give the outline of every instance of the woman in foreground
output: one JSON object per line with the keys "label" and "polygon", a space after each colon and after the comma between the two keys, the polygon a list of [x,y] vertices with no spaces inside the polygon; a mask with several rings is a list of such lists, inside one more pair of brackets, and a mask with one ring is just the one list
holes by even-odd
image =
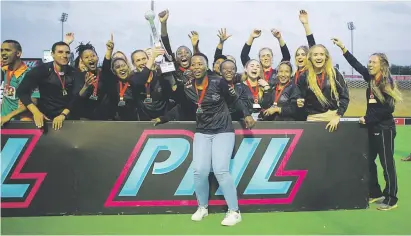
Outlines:
{"label": "woman in foreground", "polygon": [[[209,174],[212,167],[217,180],[222,189],[226,201],[228,206],[228,211],[224,219],[221,224],[227,226],[232,226],[242,221],[238,205],[237,191],[232,178],[229,172],[229,167],[234,147],[235,135],[231,117],[229,109],[229,105],[233,104],[237,110],[243,112],[244,120],[247,128],[252,128],[255,122],[246,108],[236,94],[234,89],[230,87],[225,80],[219,77],[207,75],[208,66],[208,62],[205,55],[198,53],[191,58],[191,65],[194,78],[193,86],[185,86],[184,92],[187,100],[196,105],[192,112],[196,112],[196,130],[193,142],[193,154],[194,186],[199,206],[197,211],[190,217],[194,221],[200,221],[208,215],[209,183]],[[156,124],[166,122],[171,113],[167,113],[165,117],[158,118],[154,120]],[[185,107],[180,107],[180,109],[188,109]]]}

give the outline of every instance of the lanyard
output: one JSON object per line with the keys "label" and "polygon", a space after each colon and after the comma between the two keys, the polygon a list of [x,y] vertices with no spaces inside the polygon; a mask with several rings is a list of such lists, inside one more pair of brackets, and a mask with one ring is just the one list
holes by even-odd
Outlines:
{"label": "lanyard", "polygon": [[[198,99],[198,108],[201,108],[201,105],[203,101],[206,91],[208,87],[208,77],[206,76],[203,81],[201,85],[202,86],[202,90],[200,95]],[[197,85],[195,82],[195,87],[197,95],[197,96],[199,95]]]}
{"label": "lanyard", "polygon": [[[93,96],[97,96],[98,88],[99,79],[100,73],[101,72],[97,71],[96,79],[94,83],[93,84],[94,87],[93,92]],[[90,73],[92,72],[87,72]]]}
{"label": "lanyard", "polygon": [[269,71],[265,72],[264,73],[266,82],[267,80],[267,83],[270,79],[273,73],[273,71],[272,66]]}
{"label": "lanyard", "polygon": [[288,86],[289,82],[286,83],[288,84],[285,84],[280,90],[279,83],[276,87],[276,91],[274,99],[274,105],[277,106],[277,103],[282,93],[287,86]]}
{"label": "lanyard", "polygon": [[300,69],[302,70],[297,70],[294,81],[296,85],[298,82],[298,80],[301,72],[302,73],[306,70],[304,69]]}
{"label": "lanyard", "polygon": [[150,92],[151,84],[153,77],[153,72],[151,71],[149,75],[149,77],[146,83],[145,82],[146,93],[146,97],[149,98],[150,98]]}
{"label": "lanyard", "polygon": [[63,96],[67,95],[67,92],[65,88],[65,78],[64,81],[61,79],[60,72],[58,72],[56,67],[54,64],[54,71],[56,74],[62,86],[62,90]]}
{"label": "lanyard", "polygon": [[11,78],[12,78],[15,72],[15,70],[13,71],[7,71],[6,79],[6,83],[5,88],[8,88],[9,87],[11,82]]}
{"label": "lanyard", "polygon": [[259,89],[258,84],[255,89],[253,89],[248,79],[246,81],[247,85],[252,93],[254,99],[254,103],[256,104],[258,103],[258,99]]}
{"label": "lanyard", "polygon": [[317,75],[317,82],[320,87],[321,90],[323,87],[323,85],[325,77],[325,73],[323,71],[322,74],[321,83],[318,77]]}
{"label": "lanyard", "polygon": [[119,85],[120,87],[119,92],[120,100],[123,101],[124,99],[124,95],[129,85],[129,83],[128,82],[124,83],[120,81],[119,80]]}

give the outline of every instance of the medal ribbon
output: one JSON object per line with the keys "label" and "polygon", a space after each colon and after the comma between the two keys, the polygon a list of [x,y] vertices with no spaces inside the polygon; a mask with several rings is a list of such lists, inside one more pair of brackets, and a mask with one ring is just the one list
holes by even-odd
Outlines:
{"label": "medal ribbon", "polygon": [[120,100],[123,100],[124,99],[124,95],[129,85],[129,83],[128,82],[124,83],[120,81],[119,80],[119,85],[120,87],[119,92]]}
{"label": "medal ribbon", "polygon": [[[93,96],[97,96],[98,89],[98,85],[100,73],[100,71],[97,71],[96,79],[93,83],[94,88],[93,91]],[[90,73],[92,72],[87,72]]]}
{"label": "medal ribbon", "polygon": [[273,71],[272,66],[269,71],[264,72],[266,82],[267,80],[267,83],[270,79],[273,73]]}
{"label": "medal ribbon", "polygon": [[54,71],[56,74],[62,86],[62,89],[65,90],[65,78],[64,81],[61,79],[60,72],[58,72],[56,67],[54,64]]}
{"label": "medal ribbon", "polygon": [[280,89],[279,83],[276,87],[276,93],[274,99],[274,104],[278,104],[277,103],[282,93],[289,83],[288,81],[287,84],[286,84]]}
{"label": "medal ribbon", "polygon": [[246,81],[247,85],[252,93],[253,97],[255,101],[258,101],[259,88],[257,84],[256,89],[253,89],[248,79]]}
{"label": "medal ribbon", "polygon": [[9,87],[11,82],[11,78],[12,78],[15,72],[16,71],[7,71],[6,80],[5,91],[7,91],[8,87]]}
{"label": "medal ribbon", "polygon": [[304,69],[300,70],[297,70],[294,81],[296,85],[298,82],[298,80],[301,72],[302,73],[306,70]]}
{"label": "medal ribbon", "polygon": [[[201,108],[201,105],[203,101],[208,85],[208,77],[206,76],[203,80],[201,85],[202,87],[201,95],[199,96],[198,101],[198,108]],[[195,87],[197,95],[197,96],[199,95],[197,85],[195,82]]]}
{"label": "medal ribbon", "polygon": [[146,93],[146,97],[149,98],[150,98],[150,92],[151,84],[153,77],[153,72],[151,71],[148,78],[147,82],[145,83]]}
{"label": "medal ribbon", "polygon": [[323,88],[323,84],[325,79],[325,74],[326,73],[322,72],[322,76],[321,81],[319,79],[317,75],[317,83],[320,87],[321,90]]}

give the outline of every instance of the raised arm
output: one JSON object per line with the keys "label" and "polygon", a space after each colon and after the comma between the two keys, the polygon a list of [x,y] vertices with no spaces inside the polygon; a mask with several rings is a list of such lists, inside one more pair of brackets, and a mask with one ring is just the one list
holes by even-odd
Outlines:
{"label": "raised arm", "polygon": [[240,58],[242,63],[244,67],[246,64],[250,59],[249,55],[251,48],[253,42],[255,38],[257,38],[261,36],[261,30],[257,29],[254,29],[250,35],[248,39],[242,49]]}
{"label": "raised arm", "polygon": [[305,30],[306,35],[308,43],[308,44],[310,48],[316,44],[314,37],[309,25],[308,19],[308,15],[306,11],[305,10],[301,10],[299,16],[300,22],[302,23]]}
{"label": "raised arm", "polygon": [[149,77],[152,71],[151,68],[153,68],[154,62],[156,57],[158,57],[160,55],[164,55],[165,51],[165,50],[159,47],[155,47],[152,51],[152,55],[147,62],[145,67],[144,68],[141,72],[137,72],[132,75],[129,79],[129,80],[133,87],[134,86],[141,86],[145,84],[149,79]]}
{"label": "raised arm", "polygon": [[199,44],[199,36],[198,32],[194,31],[191,31],[191,36],[190,34],[188,35],[192,43],[193,49],[193,54],[200,53]]}
{"label": "raised arm", "polygon": [[342,50],[343,54],[347,61],[356,71],[362,75],[364,80],[368,82],[371,78],[370,74],[368,73],[368,69],[359,62],[346,48],[340,40],[336,38],[332,38],[332,42],[336,45]]}
{"label": "raised arm", "polygon": [[227,35],[225,27],[223,30],[223,28],[218,32],[217,36],[219,37],[219,42],[216,48],[216,50],[214,56],[214,63],[222,54],[223,56],[223,46],[225,41],[233,35]]}
{"label": "raised arm", "polygon": [[168,9],[163,11],[158,14],[161,25],[161,39],[164,46],[167,52],[173,59],[173,61],[175,61],[175,57],[172,52],[170,40],[168,35],[167,20],[168,22],[169,13]]}
{"label": "raised arm", "polygon": [[272,29],[271,32],[275,38],[279,41],[280,46],[282,55],[282,60],[280,61],[289,61],[291,60],[291,56],[288,48],[282,36],[281,32],[275,29]]}

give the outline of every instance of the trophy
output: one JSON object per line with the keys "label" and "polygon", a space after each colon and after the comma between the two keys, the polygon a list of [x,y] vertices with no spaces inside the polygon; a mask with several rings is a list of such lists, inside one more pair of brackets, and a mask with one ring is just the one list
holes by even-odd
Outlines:
{"label": "trophy", "polygon": [[[153,42],[156,47],[161,47],[165,49],[165,48],[157,31],[155,24],[154,25],[155,13],[151,10],[150,10],[145,13],[145,18],[149,23],[151,30]],[[169,61],[169,62],[165,61],[165,60],[164,56],[159,56],[155,59],[155,63],[160,66],[162,74],[163,73],[171,72],[175,71],[175,67],[173,62],[172,61],[172,57],[171,57],[166,50],[165,55]]]}

